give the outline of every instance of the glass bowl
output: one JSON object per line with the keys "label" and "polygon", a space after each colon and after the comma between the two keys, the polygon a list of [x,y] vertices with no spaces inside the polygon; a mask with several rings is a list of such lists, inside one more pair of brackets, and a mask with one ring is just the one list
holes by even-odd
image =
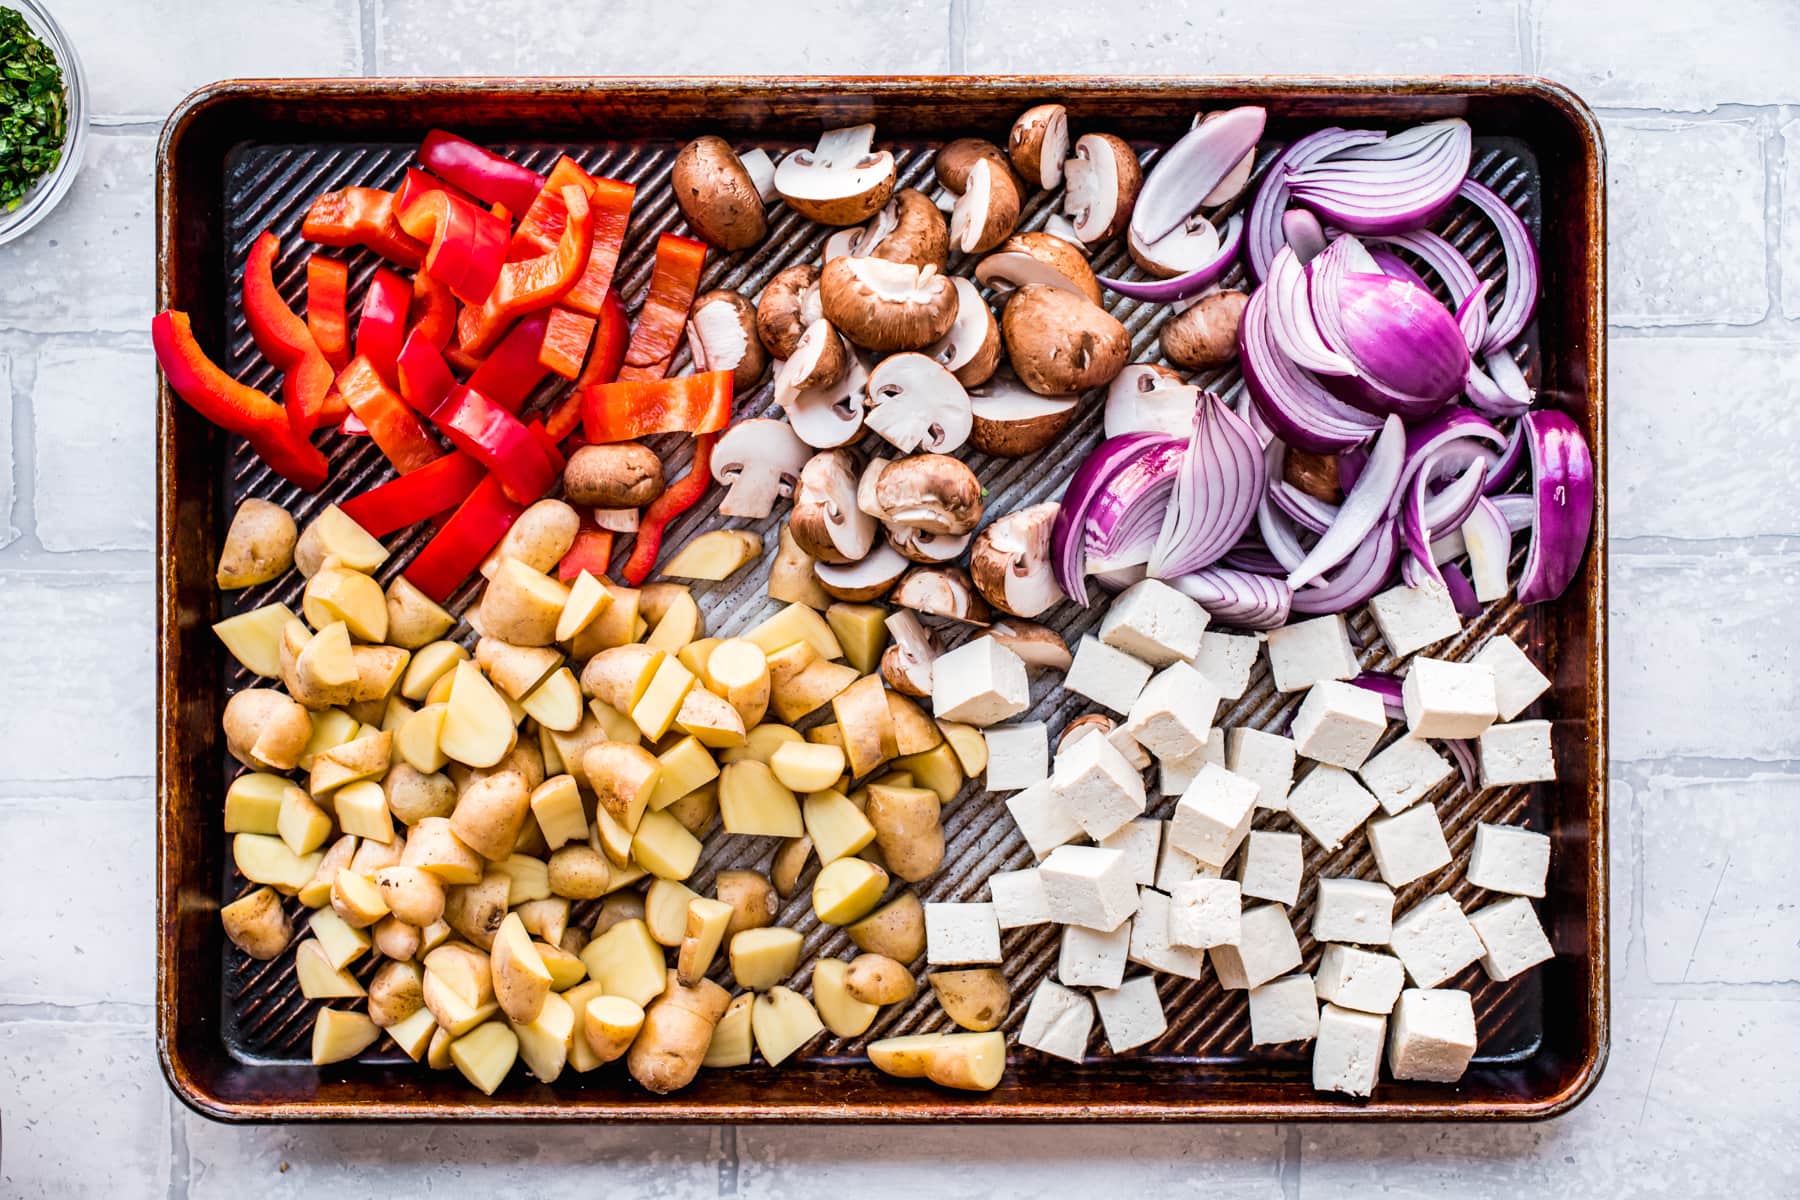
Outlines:
{"label": "glass bowl", "polygon": [[28,27],[49,48],[63,70],[67,99],[67,129],[63,150],[57,165],[27,191],[14,209],[0,213],[0,246],[25,234],[47,216],[70,190],[81,168],[87,137],[87,87],[80,61],[68,36],[37,0],[0,0],[0,4],[20,11]]}

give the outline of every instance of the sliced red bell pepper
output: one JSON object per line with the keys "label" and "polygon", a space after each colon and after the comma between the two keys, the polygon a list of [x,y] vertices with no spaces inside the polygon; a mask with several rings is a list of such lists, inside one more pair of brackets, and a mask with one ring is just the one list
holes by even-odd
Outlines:
{"label": "sliced red bell pepper", "polygon": [[243,301],[247,323],[258,348],[283,375],[282,392],[291,425],[302,435],[309,434],[324,420],[335,371],[319,350],[309,324],[290,308],[273,281],[273,265],[279,254],[279,238],[267,230],[256,240],[247,256],[243,284]]}
{"label": "sliced red bell pepper", "polygon": [[555,249],[566,226],[567,210],[562,199],[562,189],[571,186],[579,187],[585,194],[591,194],[594,180],[567,155],[559,158],[542,188],[521,216],[509,247],[508,261],[519,261],[543,255]]}
{"label": "sliced red bell pepper", "polygon": [[643,511],[631,553],[621,573],[628,586],[639,587],[651,574],[660,550],[666,528],[677,516],[693,507],[704,495],[711,484],[710,461],[718,433],[707,433],[697,438],[694,456],[688,472],[666,490]]}
{"label": "sliced red bell pepper", "polygon": [[387,385],[371,362],[359,354],[337,377],[336,388],[350,409],[401,475],[410,473],[443,457],[444,453],[414,411]]}
{"label": "sliced red bell pepper", "polygon": [[591,177],[589,201],[593,216],[593,239],[587,265],[581,277],[562,300],[567,306],[591,316],[599,316],[607,292],[611,289],[626,234],[636,190],[635,185],[602,177]]}
{"label": "sliced red bell pepper", "polygon": [[479,482],[402,574],[416,587],[438,604],[443,604],[475,570],[527,507],[508,498],[497,476],[490,473]]}
{"label": "sliced red bell pepper", "polygon": [[403,277],[385,268],[378,267],[374,272],[365,291],[359,314],[355,338],[355,354],[367,359],[390,387],[397,386],[396,360],[407,336],[407,318],[412,296],[412,285]]}
{"label": "sliced red bell pepper", "polygon": [[704,242],[666,233],[659,237],[652,280],[648,294],[640,310],[625,360],[627,367],[656,370],[650,378],[661,378],[680,341],[703,271],[707,248]]}
{"label": "sliced red bell pepper", "polygon": [[458,384],[441,355],[422,332],[415,329],[407,338],[396,361],[397,380],[401,394],[407,403],[417,411],[430,417]]}
{"label": "sliced red bell pepper", "polygon": [[580,187],[565,187],[561,195],[568,214],[562,237],[553,252],[534,258],[505,264],[484,303],[468,305],[458,317],[458,346],[468,354],[481,355],[498,340],[507,327],[525,313],[551,305],[572,288],[585,268],[591,248],[593,231],[591,208]]}
{"label": "sliced red bell pepper", "polygon": [[423,194],[397,215],[401,226],[408,234],[429,244],[421,270],[448,286],[452,293],[467,304],[480,305],[493,289],[503,263],[511,229],[505,220],[446,192],[436,191]]}
{"label": "sliced red bell pepper", "polygon": [[524,213],[546,181],[542,175],[451,133],[434,129],[426,134],[419,152],[420,162],[433,173],[488,203],[503,203],[515,213]]}
{"label": "sliced red bell pepper", "polygon": [[722,431],[730,421],[732,402],[732,371],[718,371],[655,381],[626,381],[591,386],[581,391],[583,423],[587,440],[595,444],[634,440],[657,433],[684,432],[703,434]]}
{"label": "sliced red bell pepper", "polygon": [[526,400],[549,373],[547,368],[540,364],[540,352],[551,317],[548,310],[529,314],[515,325],[489,355],[478,364],[467,385],[513,414],[518,414]]}
{"label": "sliced red bell pepper", "polygon": [[321,195],[311,205],[302,224],[302,237],[314,242],[339,247],[365,246],[385,258],[407,268],[418,268],[426,255],[427,246],[405,232],[398,221],[392,193],[378,189],[353,187]]}
{"label": "sliced red bell pepper", "polygon": [[547,323],[537,359],[539,364],[564,378],[574,380],[580,375],[596,330],[596,319],[558,304],[548,311]]}
{"label": "sliced red bell pepper", "polygon": [[309,259],[307,266],[307,325],[319,350],[335,370],[342,371],[350,359],[347,309],[348,267],[343,261],[314,253]]}
{"label": "sliced red bell pepper", "polygon": [[474,459],[459,452],[452,452],[422,467],[341,502],[339,507],[359,525],[375,537],[380,537],[428,519],[458,506],[488,474],[487,468]]}
{"label": "sliced red bell pepper", "polygon": [[546,419],[546,428],[555,441],[562,442],[582,423],[582,396],[586,388],[616,381],[622,364],[629,337],[629,320],[617,289],[609,288],[605,295],[593,343],[582,371],[575,384],[562,398]]}
{"label": "sliced red bell pepper", "polygon": [[612,532],[599,529],[589,513],[583,512],[579,529],[570,549],[558,564],[558,578],[567,584],[585,571],[597,577],[605,577],[611,560],[614,537]]}
{"label": "sliced red bell pepper", "polygon": [[501,482],[509,498],[527,505],[543,497],[556,482],[557,472],[539,440],[517,417],[469,386],[460,386],[431,415],[432,421],[457,447],[487,466]]}
{"label": "sliced red bell pepper", "polygon": [[408,167],[402,183],[395,191],[395,206],[397,211],[404,210],[413,200],[432,191],[446,191],[471,203],[477,203],[476,198],[457,186],[416,167]]}
{"label": "sliced red bell pepper", "polygon": [[429,275],[421,273],[414,277],[412,298],[408,313],[408,331],[418,330],[433,345],[440,350],[447,346],[456,328],[457,302],[447,287]]}
{"label": "sliced red bell pepper", "polygon": [[308,492],[322,486],[330,472],[325,457],[290,422],[287,411],[264,392],[235,381],[206,355],[193,335],[188,314],[171,310],[159,314],[152,320],[153,349],[170,387],[181,399],[214,424],[245,437],[256,452],[277,473]]}

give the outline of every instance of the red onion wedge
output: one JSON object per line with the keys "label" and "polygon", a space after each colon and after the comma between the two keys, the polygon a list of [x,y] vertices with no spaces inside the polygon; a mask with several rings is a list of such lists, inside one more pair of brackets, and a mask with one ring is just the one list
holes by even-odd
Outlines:
{"label": "red onion wedge", "polygon": [[1290,209],[1281,216],[1281,229],[1288,246],[1302,265],[1309,262],[1325,249],[1328,240],[1322,227],[1314,214],[1304,209]]}
{"label": "red onion wedge", "polygon": [[1306,270],[1301,257],[1290,244],[1277,252],[1264,288],[1269,293],[1268,308],[1269,329],[1275,345],[1297,367],[1319,375],[1347,376],[1355,373],[1356,367],[1350,360],[1327,344],[1313,313]]}
{"label": "red onion wedge", "polygon": [[1312,373],[1298,367],[1275,345],[1269,323],[1269,289],[1261,287],[1252,294],[1240,324],[1240,356],[1246,387],[1256,408],[1280,440],[1311,453],[1332,454],[1362,446],[1380,427],[1380,419],[1354,408],[1333,396]]}
{"label": "red onion wedge", "polygon": [[1247,239],[1250,268],[1258,279],[1266,279],[1276,252],[1284,243],[1283,218],[1292,200],[1287,183],[1289,171],[1303,168],[1332,153],[1353,147],[1381,141],[1385,135],[1379,131],[1353,130],[1332,127],[1301,137],[1280,152],[1268,167],[1251,207]]}
{"label": "red onion wedge", "polygon": [[1300,490],[1284,480],[1275,480],[1269,486],[1269,497],[1278,509],[1296,524],[1315,534],[1323,534],[1338,517],[1338,507]]}
{"label": "red onion wedge", "polygon": [[1481,788],[1475,741],[1471,739],[1445,739],[1442,744],[1449,752],[1459,771],[1464,786],[1473,791]]}
{"label": "red onion wedge", "polygon": [[1535,525],[1536,509],[1535,497],[1527,494],[1511,493],[1489,497],[1505,519],[1510,531],[1515,532],[1531,529]]}
{"label": "red onion wedge", "polygon": [[1141,242],[1150,245],[1174,230],[1237,166],[1247,153],[1253,151],[1263,134],[1267,112],[1259,106],[1241,106],[1195,126],[1157,159],[1144,179],[1131,217],[1130,228]]}
{"label": "red onion wedge", "polygon": [[1400,530],[1411,557],[1410,562],[1429,579],[1441,583],[1442,577],[1433,556],[1431,542],[1438,532],[1459,528],[1481,499],[1481,489],[1486,480],[1487,462],[1477,458],[1441,492],[1434,496],[1429,494],[1428,488],[1433,472],[1428,466],[1416,471],[1405,492],[1400,514]]}
{"label": "red onion wedge", "polygon": [[1474,598],[1483,603],[1503,599],[1507,592],[1507,570],[1510,557],[1512,532],[1505,517],[1492,500],[1481,496],[1459,528],[1470,560]]}
{"label": "red onion wedge", "polygon": [[1148,565],[1151,576],[1162,578],[1190,573],[1218,561],[1239,539],[1250,525],[1267,486],[1263,450],[1253,429],[1213,393],[1202,393],[1194,412],[1191,434],[1181,459],[1173,491]]}
{"label": "red onion wedge", "polygon": [[1220,559],[1220,566],[1250,574],[1279,577],[1285,575],[1286,570],[1256,537],[1248,537]]}
{"label": "red onion wedge", "polygon": [[[1508,388],[1472,362],[1464,386],[1464,394],[1472,406],[1486,415],[1499,419],[1515,417],[1523,414],[1529,407],[1529,388],[1524,399],[1509,394]],[[1496,356],[1489,356],[1488,362],[1490,366],[1502,360],[1510,364],[1510,356],[1503,348]],[[1514,364],[1513,372],[1521,383],[1523,379]]]}
{"label": "red onion wedge", "polygon": [[1220,247],[1212,260],[1193,270],[1168,279],[1131,281],[1099,276],[1099,282],[1108,289],[1135,300],[1158,303],[1174,303],[1197,295],[1211,286],[1228,271],[1242,247],[1245,225],[1242,214],[1232,214],[1220,236]]}
{"label": "red onion wedge", "polygon": [[1441,465],[1447,460],[1433,457],[1437,451],[1452,443],[1468,439],[1486,442],[1496,450],[1503,449],[1506,440],[1496,427],[1476,413],[1460,406],[1443,408],[1407,430],[1406,465],[1402,475],[1402,487],[1409,483],[1412,477],[1429,458]]}
{"label": "red onion wedge", "polygon": [[1169,584],[1198,603],[1216,623],[1247,629],[1272,629],[1284,625],[1289,615],[1293,593],[1282,581],[1259,574],[1219,566],[1168,579]]}
{"label": "red onion wedge", "polygon": [[1456,563],[1441,564],[1443,583],[1459,615],[1466,619],[1471,620],[1481,616],[1482,604],[1468,578]]}
{"label": "red onion wedge", "polygon": [[1352,404],[1379,414],[1393,412],[1413,421],[1440,408],[1463,389],[1470,367],[1469,353],[1455,318],[1430,292],[1407,280],[1379,273],[1373,259],[1355,238],[1346,234],[1336,239],[1307,269],[1312,310],[1324,342],[1355,365],[1355,377],[1346,388],[1333,389]]}
{"label": "red onion wedge", "polygon": [[1522,416],[1531,460],[1536,516],[1517,594],[1521,605],[1555,600],[1568,587],[1578,570],[1588,542],[1594,512],[1595,474],[1591,453],[1576,423],[1559,411],[1539,410]]}
{"label": "red onion wedge", "polygon": [[1065,490],[1052,532],[1053,569],[1058,583],[1072,600],[1085,608],[1089,603],[1085,585],[1086,567],[1085,543],[1087,519],[1110,479],[1149,448],[1178,440],[1145,431],[1104,440],[1080,464]]}
{"label": "red onion wedge", "polygon": [[[1452,305],[1459,305],[1480,284],[1475,272],[1461,252],[1440,235],[1429,230],[1416,230],[1371,239],[1410,252],[1422,261],[1444,286]],[[1430,289],[1429,284],[1401,260],[1407,271],[1402,277],[1410,277]],[[1378,259],[1387,273],[1392,274],[1385,259]]]}
{"label": "red onion wedge", "polygon": [[1187,444],[1175,438],[1144,449],[1112,474],[1093,501],[1084,524],[1088,571],[1105,574],[1151,561],[1180,472]]}
{"label": "red onion wedge", "polygon": [[1370,533],[1379,527],[1391,527],[1392,505],[1401,485],[1401,472],[1405,462],[1406,430],[1398,417],[1390,415],[1373,447],[1367,464],[1339,510],[1338,518],[1285,580],[1291,588],[1299,589],[1371,542]]}
{"label": "red onion wedge", "polygon": [[1510,345],[1526,328],[1535,310],[1539,287],[1539,263],[1535,246],[1524,222],[1509,204],[1485,185],[1473,179],[1465,179],[1459,189],[1459,194],[1481,211],[1498,230],[1506,264],[1506,286],[1499,307],[1490,317],[1488,337],[1482,348],[1484,353]]}
{"label": "red onion wedge", "polygon": [[1459,301],[1455,314],[1456,321],[1464,336],[1465,344],[1471,355],[1478,353],[1486,340],[1488,329],[1488,318],[1487,296],[1491,286],[1491,281],[1482,281],[1475,291]]}
{"label": "red onion wedge", "polygon": [[1393,520],[1384,520],[1372,534],[1364,539],[1350,558],[1324,581],[1324,586],[1301,589],[1295,593],[1292,608],[1295,612],[1309,614],[1342,612],[1361,604],[1388,585],[1399,557],[1399,541]]}
{"label": "red onion wedge", "polygon": [[1454,198],[1469,169],[1473,137],[1467,122],[1453,118],[1410,128],[1381,141],[1338,151],[1302,168],[1287,167],[1287,185],[1293,198],[1350,232],[1385,233],[1421,228],[1442,213]]}

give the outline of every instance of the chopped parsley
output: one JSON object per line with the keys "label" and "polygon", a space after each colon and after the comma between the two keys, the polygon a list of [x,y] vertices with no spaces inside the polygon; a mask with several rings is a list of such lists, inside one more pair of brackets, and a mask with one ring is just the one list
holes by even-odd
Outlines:
{"label": "chopped parsley", "polygon": [[67,130],[66,94],[63,72],[49,48],[30,30],[19,11],[0,6],[0,212],[15,208],[32,185],[59,162]]}

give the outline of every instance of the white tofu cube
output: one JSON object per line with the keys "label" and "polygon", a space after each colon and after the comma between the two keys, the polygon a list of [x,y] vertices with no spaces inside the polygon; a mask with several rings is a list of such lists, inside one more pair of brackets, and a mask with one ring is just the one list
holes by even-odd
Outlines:
{"label": "white tofu cube", "polygon": [[1114,988],[1122,982],[1130,947],[1131,923],[1127,921],[1111,932],[1102,932],[1078,926],[1065,926],[1059,952],[1057,977],[1065,985]]}
{"label": "white tofu cube", "polygon": [[1556,779],[1550,722],[1546,720],[1528,720],[1490,726],[1478,736],[1482,787],[1496,787],[1552,780]]}
{"label": "white tofu cube", "polygon": [[1425,657],[1415,657],[1402,683],[1402,702],[1409,729],[1413,736],[1458,739],[1477,737],[1498,718],[1493,672],[1490,667],[1469,663],[1459,663]]}
{"label": "white tofu cube", "polygon": [[1129,711],[1124,729],[1134,740],[1160,759],[1187,759],[1204,751],[1219,704],[1218,691],[1207,678],[1185,662],[1176,662],[1157,673],[1143,689]]}
{"label": "white tofu cube", "polygon": [[1117,988],[1097,991],[1094,996],[1109,1046],[1115,1054],[1140,1046],[1162,1035],[1167,1029],[1167,1022],[1153,976],[1144,975],[1125,982]]}
{"label": "white tofu cube", "polygon": [[1408,735],[1397,740],[1358,768],[1357,773],[1364,784],[1377,799],[1384,811],[1390,814],[1399,812],[1420,800],[1454,773],[1454,766],[1425,740]]}
{"label": "white tofu cube", "polygon": [[1389,943],[1416,985],[1427,988],[1436,987],[1481,958],[1484,952],[1483,943],[1458,903],[1451,896],[1439,894],[1427,897],[1394,921]]}
{"label": "white tofu cube", "polygon": [[1141,771],[1151,767],[1153,760],[1150,752],[1137,742],[1123,726],[1113,729],[1105,736],[1135,770]]}
{"label": "white tofu cube", "polygon": [[1147,803],[1142,777],[1106,738],[1085,737],[1058,753],[1050,784],[1062,804],[1089,838],[1102,839],[1144,812]]}
{"label": "white tofu cube", "polygon": [[1071,666],[1064,676],[1064,690],[1083,696],[1108,709],[1121,714],[1128,713],[1153,672],[1149,665],[1088,635],[1080,639]]}
{"label": "white tofu cube", "polygon": [[1208,763],[1224,767],[1224,732],[1216,728],[1210,731],[1206,743],[1198,752],[1183,758],[1165,758],[1158,761],[1158,791],[1163,796],[1179,796],[1190,786],[1202,767]]}
{"label": "white tofu cube", "polygon": [[1183,793],[1174,810],[1169,834],[1176,844],[1199,861],[1217,866],[1225,864],[1248,833],[1255,809],[1257,785],[1208,762]]}
{"label": "white tofu cube", "polygon": [[1442,869],[1451,864],[1451,854],[1434,806],[1420,803],[1395,815],[1370,821],[1367,830],[1372,852],[1382,879],[1391,887],[1398,888]]}
{"label": "white tofu cube", "polygon": [[1161,846],[1163,822],[1148,818],[1137,818],[1127,823],[1100,842],[1101,846],[1125,853],[1132,881],[1141,886],[1154,885]]}
{"label": "white tofu cube", "polygon": [[1358,1012],[1327,1003],[1322,1008],[1312,1062],[1312,1082],[1315,1089],[1365,1097],[1370,1095],[1376,1080],[1385,1038],[1386,1017]]}
{"label": "white tofu cube", "polygon": [[999,926],[992,903],[955,903],[929,902],[924,905],[928,962],[934,966],[988,965],[1002,962]]}
{"label": "white tofu cube", "polygon": [[1492,638],[1471,658],[1471,662],[1488,666],[1494,672],[1498,713],[1501,721],[1511,721],[1549,689],[1550,682],[1511,637],[1502,634]]}
{"label": "white tofu cube", "polygon": [[1472,885],[1492,891],[1537,898],[1545,896],[1551,845],[1549,837],[1542,833],[1514,826],[1480,823],[1477,827],[1466,877]]}
{"label": "white tofu cube", "polygon": [[1340,944],[1329,944],[1324,949],[1316,980],[1317,991],[1320,998],[1343,1007],[1365,1012],[1384,1014],[1390,1013],[1404,985],[1404,969],[1400,960],[1391,955],[1378,953]]}
{"label": "white tofu cube", "polygon": [[1482,907],[1469,914],[1468,919],[1484,949],[1480,960],[1489,977],[1498,981],[1510,980],[1529,968],[1551,959],[1554,951],[1529,900],[1521,897],[1509,897]]}
{"label": "white tofu cube", "polygon": [[1375,595],[1369,602],[1369,610],[1382,637],[1396,657],[1404,657],[1456,635],[1462,628],[1461,620],[1447,589],[1441,584],[1432,582],[1422,588],[1396,587]]}
{"label": "white tofu cube", "polygon": [[1248,991],[1252,1046],[1311,1040],[1318,1032],[1319,1004],[1312,977],[1303,973],[1281,977]]}
{"label": "white tofu cube", "polygon": [[1445,1083],[1456,1083],[1463,1075],[1476,1050],[1476,1029],[1469,992],[1445,989],[1407,989],[1401,993],[1390,1024],[1387,1048],[1388,1068],[1395,1079]]}
{"label": "white tofu cube", "polygon": [[1301,836],[1297,833],[1254,830],[1248,836],[1240,866],[1240,880],[1243,896],[1267,900],[1290,907],[1297,903],[1303,873],[1304,859]]}
{"label": "white tofu cube", "polygon": [[1079,1063],[1083,1060],[1094,1020],[1093,1006],[1086,994],[1070,989],[1052,979],[1044,978],[1034,992],[1025,1016],[1019,1036],[1020,1044],[1068,1061]]}
{"label": "white tofu cube", "polygon": [[980,636],[938,657],[932,667],[932,701],[937,719],[983,726],[999,723],[1029,708],[1029,687],[1023,659],[990,636]]}
{"label": "white tofu cube", "polygon": [[1007,791],[1023,789],[1044,781],[1049,775],[1049,746],[1047,728],[1044,722],[1023,723],[990,727],[983,731],[988,753],[985,781],[988,791]]}
{"label": "white tofu cube", "polygon": [[1155,882],[1156,887],[1167,894],[1178,884],[1200,878],[1218,879],[1221,875],[1221,868],[1201,863],[1176,845],[1168,834],[1169,821],[1162,821],[1163,832]]}
{"label": "white tofu cube", "polygon": [[1314,941],[1385,945],[1390,940],[1395,893],[1386,885],[1379,882],[1350,878],[1321,878],[1318,883],[1311,930]]}
{"label": "white tofu cube", "polygon": [[1242,914],[1240,939],[1237,945],[1226,944],[1210,947],[1209,954],[1223,986],[1253,988],[1298,968],[1303,960],[1299,945],[1285,910],[1278,905],[1268,904],[1245,909]]}
{"label": "white tofu cube", "polygon": [[1175,885],[1170,898],[1169,935],[1174,946],[1205,949],[1223,945],[1236,945],[1241,941],[1242,921],[1242,892],[1238,881],[1218,879],[1194,879]]}
{"label": "white tofu cube", "polygon": [[1315,768],[1289,791],[1288,814],[1310,836],[1327,850],[1335,850],[1379,807],[1377,799],[1360,785],[1350,773],[1338,767],[1322,764]]}
{"label": "white tofu cube", "polygon": [[1381,698],[1373,692],[1341,681],[1324,681],[1312,687],[1303,701],[1293,721],[1293,735],[1298,755],[1351,770],[1362,765],[1386,731],[1386,712]]}
{"label": "white tofu cube", "polygon": [[1267,640],[1272,675],[1276,690],[1285,693],[1304,689],[1324,680],[1347,680],[1358,674],[1359,666],[1343,617],[1338,613],[1289,624],[1268,633]]}
{"label": "white tofu cube", "polygon": [[1003,930],[1050,923],[1052,919],[1043,885],[1036,867],[1019,870],[999,872],[989,875],[988,884],[998,926]]}
{"label": "white tofu cube", "polygon": [[1209,616],[1199,604],[1158,579],[1144,579],[1127,588],[1110,602],[1099,629],[1100,641],[1157,668],[1198,656]]}
{"label": "white tofu cube", "polygon": [[1200,979],[1204,971],[1204,952],[1198,949],[1174,946],[1170,940],[1171,898],[1161,892],[1148,887],[1140,889],[1138,910],[1131,921],[1132,931],[1128,953],[1128,960],[1154,970],[1190,979]]}
{"label": "white tofu cube", "polygon": [[1209,630],[1203,637],[1199,654],[1192,664],[1215,685],[1224,700],[1237,700],[1246,693],[1265,635],[1234,635]]}
{"label": "white tofu cube", "polygon": [[1053,851],[1037,869],[1052,921],[1099,930],[1113,930],[1129,919],[1137,906],[1137,885],[1132,877],[1131,866],[1124,852],[1103,847],[1064,845]]}
{"label": "white tofu cube", "polygon": [[1035,856],[1041,860],[1058,846],[1071,842],[1082,835],[1081,827],[1049,781],[1015,793],[1005,801],[1007,809]]}
{"label": "white tofu cube", "polygon": [[1297,751],[1294,741],[1290,738],[1247,727],[1230,729],[1225,742],[1225,766],[1234,773],[1257,783],[1259,788],[1258,807],[1274,811],[1285,811],[1289,792],[1292,786]]}

